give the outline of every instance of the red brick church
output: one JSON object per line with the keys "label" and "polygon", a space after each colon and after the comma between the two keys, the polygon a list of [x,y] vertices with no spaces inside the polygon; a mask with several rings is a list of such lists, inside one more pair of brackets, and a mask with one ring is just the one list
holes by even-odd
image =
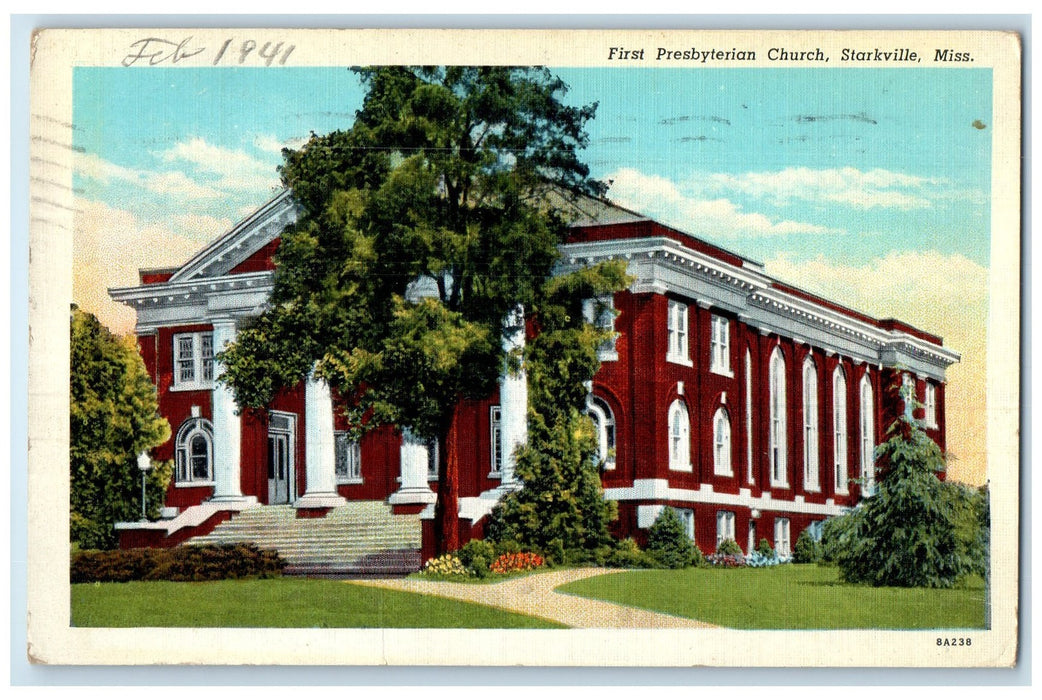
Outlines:
{"label": "red brick church", "polygon": [[[608,259],[624,259],[634,282],[609,300],[616,313],[593,314],[606,304],[590,303],[591,321],[614,328],[616,340],[600,349],[602,365],[592,384],[587,408],[599,435],[605,497],[619,503],[615,534],[641,541],[663,507],[674,507],[700,549],[711,553],[723,539],[734,539],[746,550],[765,537],[781,554],[789,553],[799,533],[856,504],[875,484],[873,452],[890,422],[905,410],[902,395],[911,389],[922,407],[917,414],[930,437],[945,447],[945,369],[960,358],[936,336],[894,319],[875,319],[769,277],[760,264],[605,201],[585,199],[570,203],[573,224],[559,264],[563,270]],[[136,309],[138,343],[173,435],[153,456],[176,463],[161,521],[119,524],[122,546],[173,545],[269,510],[283,514],[283,526],[303,531],[354,504],[387,514],[379,523],[394,523],[395,513],[423,532],[423,551],[434,550],[432,521],[437,494],[437,449],[392,426],[381,427],[353,443],[326,384],[312,380],[281,392],[266,409],[239,412],[230,390],[214,380],[222,372],[213,355],[235,336],[238,323],[262,310],[273,286],[273,258],[282,228],[296,216],[290,193],[284,191],[178,268],[141,270],[139,286],[110,290],[111,297]],[[527,387],[523,371],[502,376],[498,390],[485,400],[465,403],[458,436],[460,448],[459,515],[464,536],[481,536],[484,519],[503,493],[521,486],[513,479],[513,450],[526,436]],[[523,322],[502,340],[510,347],[525,343]]]}

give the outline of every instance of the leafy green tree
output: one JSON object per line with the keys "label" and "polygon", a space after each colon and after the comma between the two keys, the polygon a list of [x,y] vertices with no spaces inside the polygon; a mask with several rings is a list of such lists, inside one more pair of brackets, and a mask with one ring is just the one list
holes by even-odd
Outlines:
{"label": "leafy green tree", "polygon": [[667,507],[662,510],[649,530],[646,552],[658,560],[663,567],[673,569],[686,568],[694,565],[696,561],[695,543],[688,537],[678,516],[673,508]]}
{"label": "leafy green tree", "polygon": [[601,464],[593,423],[580,409],[587,401],[590,382],[600,365],[596,348],[610,336],[584,320],[582,300],[601,297],[626,286],[628,280],[623,263],[613,262],[548,279],[537,312],[540,330],[527,349],[526,365],[529,385],[529,442],[517,451],[515,474],[525,487],[504,497],[489,517],[486,533],[493,541],[513,540],[546,553],[560,563],[562,559],[579,561],[589,557],[594,549],[612,542],[608,526],[618,516],[615,504],[604,499],[600,475]]}
{"label": "leafy green tree", "polygon": [[822,557],[822,547],[821,543],[815,540],[808,529],[804,529],[798,538],[793,553],[793,561],[796,563],[816,563],[820,561]]}
{"label": "leafy green tree", "polygon": [[880,586],[925,587],[952,587],[958,578],[974,569],[969,550],[969,540],[978,537],[976,532],[969,538],[959,535],[956,503],[952,497],[953,488],[937,478],[937,473],[945,469],[945,460],[940,448],[925,434],[916,421],[901,416],[890,428],[890,438],[876,449],[882,475],[876,495],[866,499],[859,507],[841,518],[846,523],[826,529],[837,536],[836,558],[843,580]]}
{"label": "leafy green tree", "polygon": [[285,151],[281,175],[300,208],[297,221],[283,232],[277,256],[274,288],[269,307],[222,356],[228,381],[242,406],[264,406],[279,388],[295,384],[312,372],[326,380],[348,404],[350,421],[359,430],[391,423],[440,442],[439,496],[435,524],[437,540],[444,552],[458,548],[456,420],[460,399],[488,396],[508,361],[501,341],[507,316],[518,307],[538,315],[566,228],[548,193],[603,193],[576,154],[588,143],[584,124],[594,116],[595,105],[575,108],[561,102],[567,86],[544,69],[502,67],[380,67],[357,71],[368,91],[351,129],[311,138],[299,151]]}
{"label": "leafy green tree", "polygon": [[[169,424],[159,415],[156,393],[133,339],[116,337],[91,314],[80,311],[74,304],[70,317],[71,338],[70,379],[70,537],[83,549],[107,549],[117,545],[114,522],[136,520],[141,516],[141,473],[137,466],[137,455],[166,441],[170,436]],[[155,463],[145,479],[150,518],[158,514],[173,469],[169,462]]]}

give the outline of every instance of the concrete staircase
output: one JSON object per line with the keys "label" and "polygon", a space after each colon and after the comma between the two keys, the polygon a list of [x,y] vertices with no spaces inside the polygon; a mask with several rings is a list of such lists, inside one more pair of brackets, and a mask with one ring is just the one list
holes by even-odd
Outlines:
{"label": "concrete staircase", "polygon": [[420,570],[421,525],[419,515],[394,515],[387,504],[377,501],[354,501],[333,509],[323,518],[297,518],[293,506],[258,506],[246,509],[219,525],[209,534],[190,539],[185,544],[205,544],[251,542],[262,548],[276,549],[286,563],[284,574],[344,576],[383,576],[409,573]]}

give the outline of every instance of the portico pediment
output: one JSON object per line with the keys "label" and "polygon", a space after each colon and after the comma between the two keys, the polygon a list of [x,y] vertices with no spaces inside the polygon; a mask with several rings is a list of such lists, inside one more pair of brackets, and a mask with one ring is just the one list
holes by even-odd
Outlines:
{"label": "portico pediment", "polygon": [[296,210],[291,194],[288,189],[281,192],[217,239],[177,270],[170,278],[170,282],[183,282],[224,276],[281,235],[286,226],[296,219]]}

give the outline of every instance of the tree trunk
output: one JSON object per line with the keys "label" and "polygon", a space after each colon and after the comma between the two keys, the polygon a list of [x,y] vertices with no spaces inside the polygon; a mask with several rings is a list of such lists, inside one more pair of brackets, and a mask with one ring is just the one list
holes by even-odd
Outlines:
{"label": "tree trunk", "polygon": [[458,424],[459,402],[457,397],[447,424],[439,437],[439,465],[438,496],[435,511],[435,521],[436,553],[441,554],[457,550],[460,545],[458,497]]}

